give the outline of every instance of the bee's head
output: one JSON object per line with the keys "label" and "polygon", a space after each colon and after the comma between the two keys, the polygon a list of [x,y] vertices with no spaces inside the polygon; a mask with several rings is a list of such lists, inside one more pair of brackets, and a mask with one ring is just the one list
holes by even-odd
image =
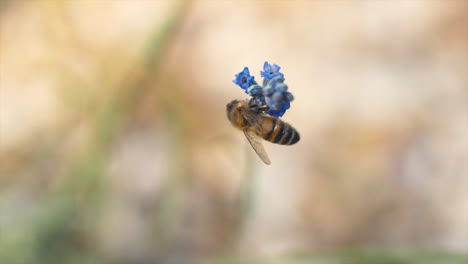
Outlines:
{"label": "bee's head", "polygon": [[235,115],[236,117],[239,115],[240,115],[240,109],[244,108],[248,108],[248,105],[246,101],[236,100],[234,100],[229,103],[228,103],[226,108],[227,112],[227,115],[228,119],[232,121]]}
{"label": "bee's head", "polygon": [[238,103],[238,100],[235,100],[231,101],[231,102],[227,104],[227,108],[226,108],[228,113],[232,111],[233,107]]}

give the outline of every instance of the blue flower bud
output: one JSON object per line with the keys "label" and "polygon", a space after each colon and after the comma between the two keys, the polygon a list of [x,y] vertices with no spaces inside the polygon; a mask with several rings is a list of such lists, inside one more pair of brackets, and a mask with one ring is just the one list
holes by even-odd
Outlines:
{"label": "blue flower bud", "polygon": [[275,91],[274,87],[270,85],[267,85],[267,86],[263,88],[263,95],[268,97],[272,95]]}
{"label": "blue flower bud", "polygon": [[259,96],[263,94],[262,87],[256,84],[251,85],[247,90],[247,93],[255,97],[255,96]]}
{"label": "blue flower bud", "polygon": [[[284,83],[284,79],[285,80],[283,76],[276,76],[270,79],[266,79],[265,78],[264,82],[264,86],[269,85],[273,86],[271,87],[276,87],[278,84],[283,83]],[[266,80],[266,83],[265,81]]]}
{"label": "blue flower bud", "polygon": [[283,99],[283,94],[280,92],[275,92],[272,96],[272,100],[275,102],[281,102]]}
{"label": "blue flower bud", "polygon": [[268,114],[276,117],[280,117],[283,116],[287,109],[288,110],[290,107],[290,103],[286,101],[284,101],[280,103],[274,103],[272,107],[266,112]]}
{"label": "blue flower bud", "polygon": [[273,109],[276,110],[280,110],[281,108],[281,103],[279,102],[274,102],[274,106]]}
{"label": "blue flower bud", "polygon": [[265,97],[265,102],[267,105],[268,106],[271,108],[273,107],[274,102],[271,97]]}
{"label": "blue flower bud", "polygon": [[290,102],[294,100],[294,96],[289,92],[285,92],[284,95],[287,101]]}
{"label": "blue flower bud", "polygon": [[286,84],[282,83],[277,83],[276,87],[275,88],[277,92],[285,92],[288,88],[288,86]]}

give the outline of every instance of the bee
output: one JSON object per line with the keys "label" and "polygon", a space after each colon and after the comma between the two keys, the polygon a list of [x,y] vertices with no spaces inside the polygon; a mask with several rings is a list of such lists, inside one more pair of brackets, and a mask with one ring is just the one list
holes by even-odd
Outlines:
{"label": "bee", "polygon": [[262,144],[262,138],[270,142],[283,145],[291,145],[296,143],[300,140],[300,136],[296,129],[289,124],[280,119],[263,113],[264,108],[251,103],[252,101],[246,101],[234,100],[227,105],[227,117],[233,126],[243,131],[249,142],[262,161],[266,164],[270,164],[271,162]]}

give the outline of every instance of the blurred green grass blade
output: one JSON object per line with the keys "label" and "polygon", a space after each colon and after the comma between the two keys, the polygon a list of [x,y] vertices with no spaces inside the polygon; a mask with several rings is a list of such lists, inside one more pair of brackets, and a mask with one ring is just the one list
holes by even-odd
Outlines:
{"label": "blurred green grass blade", "polygon": [[[164,60],[164,56],[171,40],[175,33],[187,7],[187,2],[181,2],[179,8],[162,29],[158,27],[149,37],[149,44],[143,53],[145,57],[138,68],[142,69],[137,75],[131,74],[127,81],[123,83],[116,94],[110,95],[110,101],[95,113],[95,117],[91,118],[92,135],[86,146],[76,160],[72,161],[69,169],[65,174],[64,183],[52,189],[37,201],[37,208],[30,219],[25,222],[18,223],[10,230],[2,230],[0,241],[0,263],[18,264],[65,263],[103,263],[99,250],[95,243],[95,230],[99,215],[99,211],[102,198],[106,191],[104,175],[106,171],[111,148],[123,125],[151,88],[151,84],[159,77],[157,74]],[[82,114],[90,114],[86,111]]]}

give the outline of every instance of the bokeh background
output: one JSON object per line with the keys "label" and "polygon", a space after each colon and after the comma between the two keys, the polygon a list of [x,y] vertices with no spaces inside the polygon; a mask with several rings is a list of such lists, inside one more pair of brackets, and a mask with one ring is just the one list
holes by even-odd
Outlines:
{"label": "bokeh background", "polygon": [[[468,263],[468,0],[251,1],[204,0],[196,1],[122,0],[15,1],[1,0],[0,5],[0,263],[179,263]],[[232,83],[233,77],[247,65],[259,81],[263,61],[279,64],[296,101],[283,118],[301,133],[300,143],[287,147],[264,143],[272,161],[269,167],[260,162],[240,131],[233,129],[226,118],[225,107],[230,100],[246,98],[245,93]]]}

